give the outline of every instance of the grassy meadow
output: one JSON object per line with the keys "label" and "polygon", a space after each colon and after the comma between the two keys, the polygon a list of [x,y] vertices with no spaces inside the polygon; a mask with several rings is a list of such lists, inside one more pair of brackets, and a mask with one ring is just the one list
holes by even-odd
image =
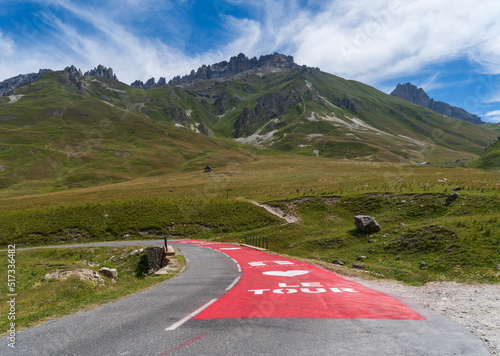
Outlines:
{"label": "grassy meadow", "polygon": [[[350,81],[307,67],[288,71],[246,76],[227,81],[201,80],[186,88],[175,87],[141,90],[113,80],[85,76],[76,78],[65,72],[46,73],[39,81],[15,90],[18,101],[0,97],[0,246],[16,245],[17,326],[26,328],[55,317],[110,301],[153,285],[172,276],[145,276],[143,256],[129,254],[134,248],[75,248],[19,250],[24,247],[72,244],[98,241],[187,238],[243,243],[250,236],[267,236],[270,250],[319,262],[337,270],[399,280],[414,286],[436,280],[500,283],[500,144],[490,144],[500,132],[499,124],[478,125],[455,120],[386,94],[358,82]],[[95,265],[118,268],[118,278],[98,286],[74,279],[63,281],[43,281],[44,275],[62,268],[99,267]],[[354,226],[354,215],[372,215],[383,229],[370,235],[358,232]],[[291,225],[251,202],[270,204],[299,218]],[[9,270],[7,252],[0,252],[0,267]],[[0,278],[0,291],[7,295],[7,271]],[[460,197],[451,204],[444,204],[448,196],[456,191]],[[7,318],[0,318],[0,327],[7,331]],[[202,172],[207,164],[215,169],[210,173]],[[3,303],[0,312],[6,315],[8,305]],[[437,166],[411,163],[429,161]]]}
{"label": "grassy meadow", "polygon": [[[174,256],[172,264],[178,267],[177,271],[173,270],[168,274],[156,276],[148,273],[147,261],[144,254],[130,254],[140,246],[135,247],[96,247],[26,250],[17,250],[16,255],[16,324],[17,330],[35,326],[40,323],[88,308],[94,307],[109,302],[150,287],[171,278],[179,272],[185,264],[185,258],[181,255]],[[44,279],[45,275],[61,269],[69,269],[86,268],[98,271],[101,267],[116,268],[118,272],[118,276],[114,278],[114,283],[109,277],[103,277],[104,283],[99,285],[89,281],[83,281],[73,277],[66,280]],[[7,272],[0,277],[0,290],[4,296],[9,293],[7,286]],[[9,320],[5,317],[0,319],[0,329],[4,331],[9,329]],[[0,315],[8,315],[10,306],[3,302],[0,306]],[[3,257],[0,264],[3,271],[7,271],[8,259]]]}
{"label": "grassy meadow", "polygon": [[[166,235],[173,238],[215,239],[237,243],[250,235],[268,236],[271,250],[296,256],[321,260],[330,263],[337,260],[349,267],[353,265],[378,275],[417,284],[432,280],[458,280],[495,282],[500,280],[500,174],[496,171],[383,163],[361,162],[282,154],[260,154],[256,161],[217,168],[212,173],[186,172],[143,178],[121,183],[45,194],[0,199],[0,238],[3,245],[15,243],[18,247],[108,240],[137,239]],[[360,234],[355,229],[353,216],[360,214],[373,215],[382,226],[380,233]],[[301,218],[298,223],[286,225],[284,221],[254,205],[250,201],[267,203],[291,212]],[[457,188],[460,195],[455,203],[445,206],[444,201]]]}

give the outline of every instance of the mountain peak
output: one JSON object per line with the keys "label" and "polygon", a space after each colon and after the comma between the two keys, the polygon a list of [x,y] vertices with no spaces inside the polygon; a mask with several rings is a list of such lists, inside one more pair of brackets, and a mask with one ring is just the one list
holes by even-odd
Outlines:
{"label": "mountain peak", "polygon": [[72,75],[77,76],[82,76],[82,73],[80,69],[78,69],[73,65],[67,67],[63,70],[65,71]]}
{"label": "mountain peak", "polygon": [[452,117],[461,120],[471,122],[476,124],[480,124],[484,123],[481,118],[476,115],[470,113],[459,107],[451,106],[450,104],[440,101],[436,101],[428,96],[428,94],[422,89],[410,83],[406,83],[404,84],[398,84],[394,90],[392,91],[390,95],[395,96],[418,105],[423,106],[438,113]]}
{"label": "mountain peak", "polygon": [[113,73],[113,69],[111,68],[107,68],[100,64],[97,67],[91,70],[84,73],[84,75],[89,75],[94,76],[100,78],[106,78],[111,79],[118,80],[116,75]]}
{"label": "mountain peak", "polygon": [[431,99],[423,89],[416,86],[409,82],[404,84],[398,84],[390,95],[398,97],[413,103],[421,106],[428,107],[429,103]]}
{"label": "mountain peak", "polygon": [[189,83],[195,80],[203,80],[219,78],[228,78],[243,74],[277,72],[300,67],[294,61],[293,56],[280,54],[276,52],[268,55],[263,55],[259,57],[248,58],[245,54],[241,53],[236,56],[231,57],[229,61],[224,61],[210,65],[203,65],[196,70],[192,70],[191,73],[182,77],[176,76],[167,83],[163,77],[156,83],[153,77],[145,83],[138,80],[130,85],[134,87],[144,89],[148,89],[169,86],[177,86]]}

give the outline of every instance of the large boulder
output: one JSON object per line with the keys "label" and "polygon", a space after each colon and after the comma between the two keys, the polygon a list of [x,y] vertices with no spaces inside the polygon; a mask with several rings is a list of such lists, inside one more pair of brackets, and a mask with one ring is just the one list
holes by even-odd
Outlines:
{"label": "large boulder", "polygon": [[453,204],[459,197],[459,193],[456,193],[456,192],[452,194],[447,196],[445,203],[446,206]]}
{"label": "large boulder", "polygon": [[105,283],[101,275],[96,271],[90,269],[84,268],[79,268],[77,269],[68,269],[60,270],[50,274],[45,275],[44,279],[52,279],[65,280],[71,277],[76,277],[81,280],[88,280],[94,283],[99,284]]}
{"label": "large boulder", "polygon": [[380,226],[373,217],[369,216],[362,215],[354,216],[355,224],[358,230],[362,232],[369,233],[377,232],[381,230]]}
{"label": "large boulder", "polygon": [[102,275],[107,276],[105,277],[113,278],[117,277],[118,273],[116,269],[111,269],[106,267],[102,267],[99,271]]}

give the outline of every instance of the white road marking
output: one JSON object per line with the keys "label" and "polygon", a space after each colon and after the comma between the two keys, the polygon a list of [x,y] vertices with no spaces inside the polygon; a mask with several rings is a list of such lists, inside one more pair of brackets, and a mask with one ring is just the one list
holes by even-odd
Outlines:
{"label": "white road marking", "polygon": [[[194,317],[199,314],[217,301],[219,299],[213,299],[195,311],[177,322],[173,324],[169,327],[164,330],[166,331],[172,331],[176,329],[183,324]],[[238,247],[239,248],[222,248],[218,251],[232,259],[237,266],[238,272],[242,272],[242,269],[238,261],[220,250],[224,249],[229,250],[242,249]],[[238,276],[225,290],[227,291],[234,287],[240,280],[241,276]]]}
{"label": "white road marking", "polygon": [[242,272],[241,266],[240,265],[236,259],[232,258],[231,258],[235,263],[236,264],[238,268],[238,272]]}
{"label": "white road marking", "polygon": [[166,331],[172,331],[176,329],[183,324],[195,316],[200,313],[218,300],[219,299],[212,299],[212,300],[192,313],[188,315],[182,319],[177,322],[173,324],[169,327],[164,330]]}
{"label": "white road marking", "polygon": [[240,276],[236,278],[225,290],[227,291],[233,288],[239,281],[241,277]]}

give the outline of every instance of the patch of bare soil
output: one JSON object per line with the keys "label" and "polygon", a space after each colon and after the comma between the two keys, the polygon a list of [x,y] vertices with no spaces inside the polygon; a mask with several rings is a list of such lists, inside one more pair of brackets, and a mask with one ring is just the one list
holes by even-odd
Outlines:
{"label": "patch of bare soil", "polygon": [[255,205],[263,208],[272,214],[280,218],[285,220],[286,222],[290,224],[298,222],[300,218],[286,211],[285,211],[278,207],[267,204],[259,203],[252,201],[251,203]]}

